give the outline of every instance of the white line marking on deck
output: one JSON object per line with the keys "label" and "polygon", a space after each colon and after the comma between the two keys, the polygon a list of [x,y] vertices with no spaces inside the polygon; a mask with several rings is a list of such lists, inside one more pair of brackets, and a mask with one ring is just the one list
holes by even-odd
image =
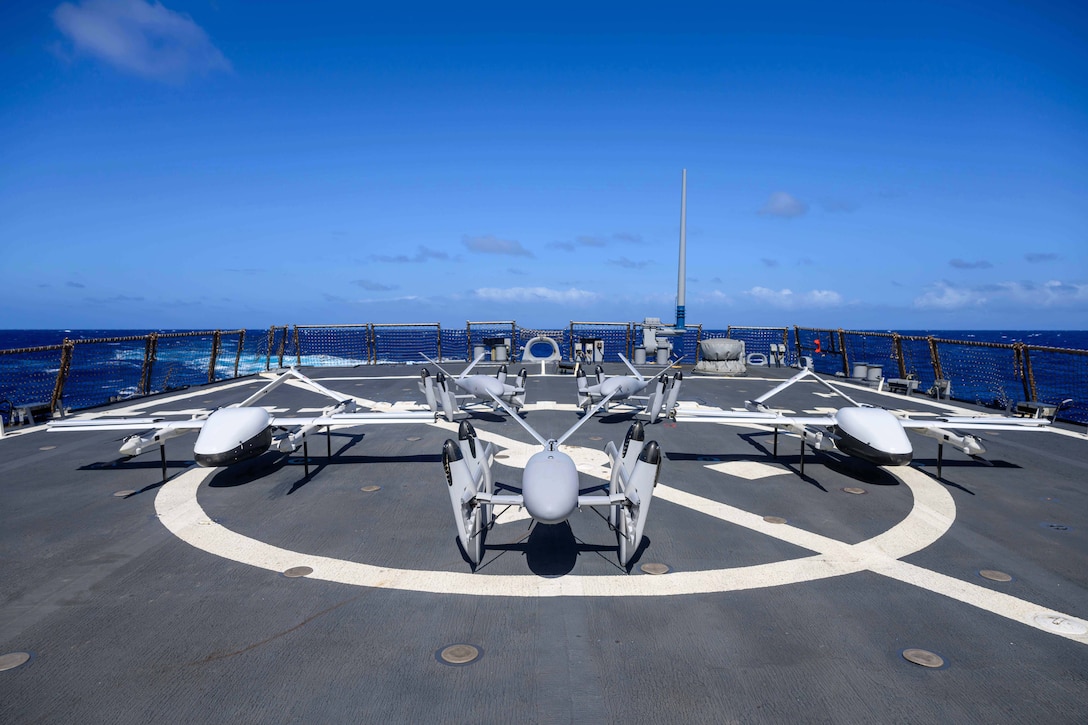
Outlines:
{"label": "white line marking on deck", "polygon": [[[666,576],[566,576],[552,579],[528,575],[506,576],[392,568],[291,551],[241,535],[211,520],[198,503],[197,490],[216,469],[191,469],[163,485],[155,499],[156,510],[164,526],[189,545],[224,558],[275,572],[303,564],[315,570],[309,578],[360,586],[442,594],[526,597],[582,596],[667,596],[747,590],[811,581],[868,570],[943,595],[1057,636],[1088,644],[1088,634],[1080,633],[1080,627],[1046,628],[1039,621],[1069,620],[1080,625],[1081,620],[1029,602],[898,560],[935,543],[949,528],[955,519],[955,502],[945,488],[928,476],[908,467],[885,469],[905,483],[914,495],[914,505],[907,517],[886,532],[857,544],[851,545],[786,524],[769,524],[756,514],[659,484],[656,497],[712,517],[817,552],[815,556],[751,566],[673,573]],[[537,447],[492,434],[480,433],[508,451],[507,465],[520,465]],[[599,452],[571,446],[569,452],[586,465],[582,472],[608,479],[608,468],[599,465]],[[452,429],[452,424],[436,423],[440,427]]]}

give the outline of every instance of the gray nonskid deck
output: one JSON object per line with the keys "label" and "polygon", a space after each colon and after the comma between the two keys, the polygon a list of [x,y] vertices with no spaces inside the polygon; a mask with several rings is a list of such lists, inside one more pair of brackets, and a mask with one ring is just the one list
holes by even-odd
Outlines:
{"label": "gray nonskid deck", "polygon": [[[28,664],[0,673],[0,717],[6,722],[289,721],[571,721],[810,722],[900,721],[942,717],[981,722],[1081,722],[1088,710],[1088,644],[1020,622],[1009,611],[1017,601],[1078,620],[1088,618],[1088,555],[1085,438],[1047,432],[987,436],[989,467],[946,449],[943,481],[935,480],[936,442],[913,436],[915,463],[908,469],[879,469],[838,456],[806,454],[805,477],[798,475],[798,439],[783,435],[774,459],[770,431],[732,426],[661,423],[646,429],[666,454],[646,530],[648,541],[628,574],[617,564],[615,535],[593,510],[578,511],[566,525],[533,527],[517,516],[489,531],[484,561],[475,574],[459,551],[439,454],[452,425],[374,426],[333,432],[328,460],[325,435],[311,437],[309,478],[299,455],[272,454],[227,469],[190,468],[193,435],[168,442],[170,482],[161,486],[157,454],[119,462],[116,433],[33,433],[0,439],[3,581],[0,652],[30,651]],[[330,387],[368,400],[419,402],[418,366],[307,370]],[[545,435],[558,435],[576,422],[574,377],[530,375],[527,421]],[[771,369],[736,380],[686,377],[680,400],[730,409],[767,390],[789,372]],[[864,543],[893,530],[923,537],[935,521],[919,516],[914,487],[936,501],[952,501],[949,529],[899,559],[878,558]],[[255,378],[240,386],[211,386],[138,402],[128,409],[148,413],[215,407],[236,401],[261,383]],[[631,419],[617,410],[584,424],[568,443],[599,451],[608,439],[620,443]],[[513,422],[486,412],[471,418],[480,435],[529,444],[529,435]],[[319,409],[326,401],[307,391],[285,387],[261,403],[292,411]],[[773,401],[798,413],[837,405],[800,384]],[[853,397],[891,407],[938,412],[924,401],[851,389]],[[475,645],[482,656],[466,666],[444,665],[435,654],[455,642]],[[913,646],[939,653],[948,665],[936,671],[911,664],[900,653]],[[497,480],[517,485],[521,470],[498,460]],[[280,572],[292,564],[312,566],[311,576],[290,579]],[[993,582],[978,573],[992,568],[1012,575],[1009,582]],[[670,573],[654,576],[640,569],[651,562],[667,565]],[[585,491],[607,482],[583,472]],[[860,562],[855,571],[834,575],[852,556]]]}

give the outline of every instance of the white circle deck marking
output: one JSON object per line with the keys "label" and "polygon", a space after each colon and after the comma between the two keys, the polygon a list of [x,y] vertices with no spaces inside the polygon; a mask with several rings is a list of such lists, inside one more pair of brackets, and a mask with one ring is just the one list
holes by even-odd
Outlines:
{"label": "white circle deck marking", "polygon": [[[302,564],[315,570],[309,578],[359,586],[441,594],[522,597],[587,596],[668,596],[748,590],[818,580],[867,570],[928,590],[1053,634],[1088,644],[1088,626],[1081,620],[1014,597],[898,560],[935,543],[952,526],[956,511],[954,499],[940,483],[911,467],[890,467],[885,469],[911,489],[915,504],[905,518],[884,533],[852,545],[789,525],[767,523],[761,516],[661,484],[655,489],[658,498],[818,553],[814,556],[750,566],[672,573],[667,576],[591,576],[569,575],[552,579],[529,575],[499,575],[392,568],[292,551],[244,536],[210,520],[197,501],[197,489],[217,469],[191,469],[162,485],[155,499],[156,513],[167,530],[190,545],[226,559],[277,572]],[[583,473],[609,480],[603,452],[572,446],[566,447]],[[538,446],[483,432],[480,437],[508,449],[514,465],[521,467]],[[432,424],[453,431],[453,425],[441,422]]]}

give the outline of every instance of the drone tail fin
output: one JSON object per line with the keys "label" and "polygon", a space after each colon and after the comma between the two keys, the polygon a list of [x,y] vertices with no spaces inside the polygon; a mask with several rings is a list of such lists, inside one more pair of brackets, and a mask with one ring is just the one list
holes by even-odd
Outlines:
{"label": "drone tail fin", "polygon": [[[617,486],[625,498],[617,513],[617,533],[619,538],[621,563],[625,566],[631,561],[642,543],[650,504],[659,473],[661,457],[660,449],[656,441],[651,441],[642,446],[628,473],[626,465],[620,464]],[[632,447],[628,446],[628,454],[632,452]]]}
{"label": "drone tail fin", "polygon": [[667,383],[667,377],[664,373],[655,379],[655,385],[654,390],[649,397],[646,410],[649,420],[651,424],[656,422],[660,415],[664,406]]}
{"label": "drone tail fin", "polygon": [[[469,449],[476,451],[475,445],[467,446],[464,440],[456,442],[448,438],[443,445],[442,460],[447,482],[450,500],[457,528],[457,536],[462,548],[474,566],[479,563],[482,553],[482,541],[483,531],[486,526],[483,513],[476,499],[477,493],[481,491],[482,478],[474,474],[474,468],[478,469],[476,460],[465,455]],[[489,478],[490,468],[485,466]],[[471,442],[475,444],[474,431]]]}
{"label": "drone tail fin", "polygon": [[663,413],[668,417],[675,417],[675,411],[680,390],[683,378],[682,372],[678,371],[674,375],[668,388],[666,400]]}
{"label": "drone tail fin", "polygon": [[447,420],[451,422],[464,415],[460,409],[455,392],[449,388],[449,380],[443,373],[439,373],[436,377],[437,388],[436,392],[438,398],[441,402],[443,413]]}
{"label": "drone tail fin", "polygon": [[528,375],[526,368],[522,368],[515,379],[515,394],[511,397],[511,402],[517,410],[523,407],[526,403],[525,388]]}
{"label": "drone tail fin", "polygon": [[578,401],[577,403],[580,408],[586,408],[591,402],[591,398],[588,391],[589,386],[587,378],[583,369],[579,367],[576,373],[578,393]]}
{"label": "drone tail fin", "polygon": [[450,500],[457,526],[458,540],[473,566],[479,563],[482,557],[484,532],[490,523],[491,505],[479,500],[482,493],[487,501],[494,490],[491,466],[493,459],[493,446],[489,443],[484,443],[479,440],[473,427],[467,420],[459,424],[458,441],[447,439],[443,445],[442,459],[447,481]]}
{"label": "drone tail fin", "polygon": [[420,390],[424,395],[428,405],[432,413],[438,414],[438,404],[435,391],[434,380],[427,369],[423,368],[421,372],[421,378],[418,384]]}

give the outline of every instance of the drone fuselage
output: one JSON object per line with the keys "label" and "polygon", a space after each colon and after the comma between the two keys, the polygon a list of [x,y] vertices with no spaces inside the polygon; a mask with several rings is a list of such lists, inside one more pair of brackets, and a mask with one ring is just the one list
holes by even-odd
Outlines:
{"label": "drone fuselage", "polygon": [[199,433],[194,446],[194,457],[199,466],[214,467],[228,465],[259,456],[270,448],[272,441],[272,417],[266,409],[257,407],[241,407],[237,408],[222,408],[211,413]]}
{"label": "drone fuselage", "polygon": [[879,465],[908,465],[912,459],[913,449],[904,429],[898,418],[885,409],[866,407],[845,407],[838,410],[835,417],[836,447],[845,453]]}
{"label": "drone fuselage", "polygon": [[548,449],[539,452],[530,457],[526,464],[522,480],[523,505],[533,519],[546,524],[555,524],[566,520],[578,506],[579,482],[577,468],[572,458],[566,454],[554,449]]}
{"label": "drone fuselage", "polygon": [[612,400],[621,400],[626,399],[643,391],[654,379],[641,380],[632,376],[613,376],[606,379],[599,384],[594,394],[602,397],[614,392]]}
{"label": "drone fuselage", "polygon": [[509,396],[514,392],[513,387],[505,384],[494,377],[486,375],[474,375],[463,378],[452,378],[453,382],[466,391],[482,399],[489,399],[490,395],[498,397]]}

